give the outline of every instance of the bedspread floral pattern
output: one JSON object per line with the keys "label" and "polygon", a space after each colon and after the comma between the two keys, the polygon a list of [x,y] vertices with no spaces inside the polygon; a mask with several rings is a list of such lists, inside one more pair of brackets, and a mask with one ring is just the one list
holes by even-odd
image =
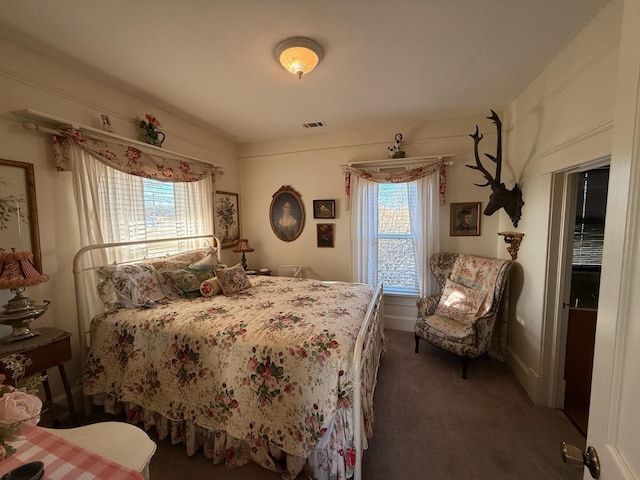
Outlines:
{"label": "bedspread floral pattern", "polygon": [[[265,439],[291,455],[306,458],[326,431],[339,408],[352,406],[353,387],[348,374],[356,337],[374,290],[369,285],[342,283],[323,283],[311,280],[264,276],[252,281],[253,287],[228,297],[222,296],[180,299],[165,305],[158,304],[149,309],[111,311],[94,318],[91,330],[91,347],[83,377],[84,394],[108,394],[123,402],[133,402],[173,420],[187,420],[210,431],[224,431],[236,438],[249,442]],[[370,418],[364,421],[370,428]]]}

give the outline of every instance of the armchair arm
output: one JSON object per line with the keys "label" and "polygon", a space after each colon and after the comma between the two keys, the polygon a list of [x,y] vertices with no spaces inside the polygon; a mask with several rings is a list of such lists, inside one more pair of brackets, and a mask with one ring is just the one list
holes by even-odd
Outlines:
{"label": "armchair arm", "polygon": [[497,316],[497,312],[494,311],[477,318],[473,321],[473,325],[476,330],[476,346],[479,355],[489,350],[491,345],[493,329]]}
{"label": "armchair arm", "polygon": [[424,297],[420,297],[416,302],[418,309],[418,318],[429,316],[434,314],[440,299],[440,295],[433,295],[435,296]]}

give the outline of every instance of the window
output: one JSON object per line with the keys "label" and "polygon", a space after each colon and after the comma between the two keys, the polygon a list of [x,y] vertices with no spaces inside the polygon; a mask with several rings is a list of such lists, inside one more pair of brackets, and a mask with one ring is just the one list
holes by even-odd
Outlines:
{"label": "window", "polygon": [[578,193],[574,233],[573,254],[573,265],[586,266],[600,266],[602,262],[607,194],[609,174],[609,167],[595,169],[579,173],[578,181]]}
{"label": "window", "polygon": [[[206,234],[211,232],[209,205],[203,201],[203,193],[200,182],[165,182],[131,175],[106,167],[107,173],[98,177],[99,219],[105,243],[161,239]],[[132,247],[129,252],[132,258],[149,257],[175,253],[194,247],[184,242],[154,243]]]}
{"label": "window", "polygon": [[378,277],[384,284],[385,291],[392,293],[417,294],[419,290],[415,246],[412,240],[409,205],[408,183],[394,183],[392,184],[379,184],[378,201]]}

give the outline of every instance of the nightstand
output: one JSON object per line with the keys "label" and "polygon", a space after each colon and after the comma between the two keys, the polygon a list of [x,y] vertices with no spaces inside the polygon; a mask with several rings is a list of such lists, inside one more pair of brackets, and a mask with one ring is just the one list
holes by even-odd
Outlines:
{"label": "nightstand", "polygon": [[[64,367],[64,362],[72,359],[70,340],[71,334],[60,329],[47,327],[34,330],[40,334],[39,335],[26,339],[9,343],[0,343],[0,359],[10,354],[22,354],[33,361],[25,370],[26,377],[36,374],[46,375],[47,370],[57,366],[64,388],[68,406],[69,415],[72,423],[77,425],[77,416],[68,379]],[[47,401],[43,407],[43,411],[47,410],[42,416],[41,422],[55,421],[67,410],[53,403],[49,382],[45,378],[43,385]],[[0,372],[11,378],[10,373],[6,371],[4,365],[0,362]]]}

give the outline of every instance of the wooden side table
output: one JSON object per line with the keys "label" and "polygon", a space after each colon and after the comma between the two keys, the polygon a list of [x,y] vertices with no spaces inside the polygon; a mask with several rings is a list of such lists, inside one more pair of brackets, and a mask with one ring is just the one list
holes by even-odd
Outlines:
{"label": "wooden side table", "polygon": [[[69,383],[64,367],[64,362],[72,359],[70,341],[71,333],[55,328],[46,327],[35,329],[39,335],[26,339],[9,343],[0,343],[0,359],[10,354],[21,354],[30,359],[32,363],[25,370],[25,377],[31,376],[39,373],[44,376],[47,370],[57,366],[64,388],[68,406],[69,415],[72,423],[77,425],[77,416]],[[61,415],[60,408],[53,403],[49,382],[46,378],[43,382],[47,403],[46,407],[50,412],[49,416],[53,421]],[[6,371],[4,365],[0,362],[0,372],[11,378],[11,372]]]}

